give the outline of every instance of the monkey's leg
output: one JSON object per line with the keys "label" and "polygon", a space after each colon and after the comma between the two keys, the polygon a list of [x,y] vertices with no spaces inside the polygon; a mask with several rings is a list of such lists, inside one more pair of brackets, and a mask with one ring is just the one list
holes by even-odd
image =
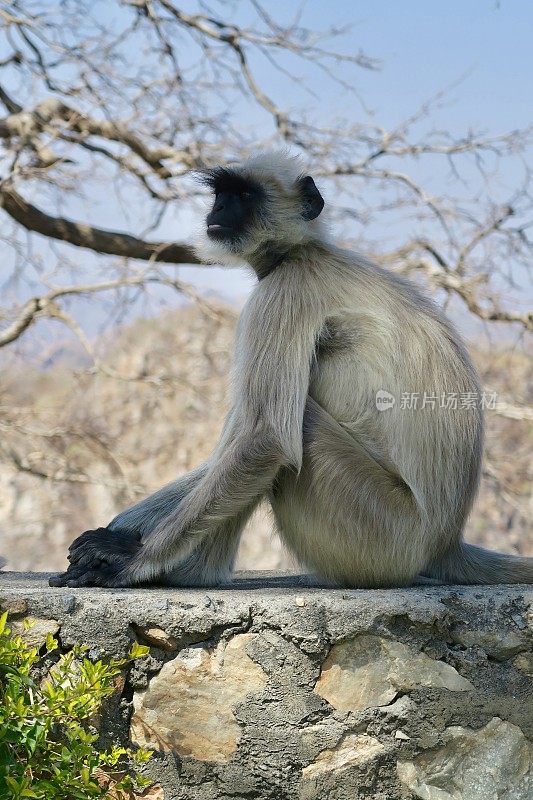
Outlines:
{"label": "monkey's leg", "polygon": [[404,585],[410,583],[426,563],[428,558],[422,516],[411,491],[385,455],[375,457],[357,438],[344,428],[315,401],[308,398],[304,419],[304,463],[299,476],[283,469],[276,483],[272,503],[282,538],[299,559],[320,576],[344,586],[363,587]]}
{"label": "monkey's leg", "polygon": [[243,528],[258,503],[254,503],[239,515],[222,523],[216,531],[202,540],[201,544],[183,561],[173,570],[164,577],[165,584],[173,586],[215,586],[229,580],[234,567],[235,560]]}

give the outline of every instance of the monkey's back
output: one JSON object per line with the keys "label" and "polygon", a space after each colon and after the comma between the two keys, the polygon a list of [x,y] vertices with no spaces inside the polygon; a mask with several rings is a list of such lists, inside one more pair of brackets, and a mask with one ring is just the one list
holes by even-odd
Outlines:
{"label": "monkey's back", "polygon": [[483,444],[483,417],[479,379],[459,334],[435,304],[422,294],[414,284],[364,260],[355,254],[334,250],[334,258],[330,271],[332,305],[317,346],[317,356],[311,375],[310,394],[377,459],[386,464],[392,464],[412,491],[427,517],[427,524],[437,529],[460,534],[478,484]]}

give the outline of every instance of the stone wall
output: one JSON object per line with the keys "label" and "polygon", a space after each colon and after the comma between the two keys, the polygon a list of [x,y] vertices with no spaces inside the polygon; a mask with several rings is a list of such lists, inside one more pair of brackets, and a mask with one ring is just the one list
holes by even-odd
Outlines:
{"label": "stone wall", "polygon": [[531,587],[435,587],[388,591],[326,590],[312,587],[305,578],[240,575],[228,589],[146,590],[49,589],[44,576],[0,573],[0,604],[9,610],[16,628],[27,615],[38,621],[26,634],[41,643],[49,630],[57,634],[64,650],[79,641],[90,645],[94,653],[126,654],[134,639],[151,646],[150,655],[136,664],[102,716],[102,739],[137,742],[156,751],[147,768],[155,783],[148,796],[162,800],[217,800],[267,798],[274,800],[396,800],[404,797],[431,800],[531,800],[533,796],[533,592]]}

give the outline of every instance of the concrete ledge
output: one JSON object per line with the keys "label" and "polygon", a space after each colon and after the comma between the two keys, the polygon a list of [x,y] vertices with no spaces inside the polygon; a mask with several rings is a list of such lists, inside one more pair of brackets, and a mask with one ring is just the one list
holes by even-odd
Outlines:
{"label": "concrete ledge", "polygon": [[141,743],[157,750],[148,770],[157,783],[153,798],[172,800],[225,800],[231,798],[335,800],[422,798],[426,800],[532,800],[533,791],[533,586],[441,587],[367,591],[319,589],[306,576],[282,576],[265,573],[239,574],[229,587],[213,589],[50,589],[45,575],[0,572],[0,606],[10,611],[15,627],[25,615],[39,620],[26,634],[39,644],[50,630],[57,633],[64,650],[81,641],[95,650],[124,655],[134,639],[151,645],[151,654],[130,671],[118,697],[111,700],[102,720],[102,738]]}

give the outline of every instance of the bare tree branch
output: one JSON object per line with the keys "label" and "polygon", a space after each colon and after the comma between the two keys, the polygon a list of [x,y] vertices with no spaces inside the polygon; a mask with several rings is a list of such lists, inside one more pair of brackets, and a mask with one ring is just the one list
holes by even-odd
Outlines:
{"label": "bare tree branch", "polygon": [[34,321],[43,317],[61,319],[71,326],[91,357],[96,360],[92,346],[77,324],[73,322],[57,304],[59,298],[94,294],[107,291],[123,289],[129,287],[145,287],[152,283],[167,286],[193,301],[204,314],[215,319],[233,317],[232,309],[222,306],[218,306],[205,299],[189,284],[162,274],[155,274],[151,272],[132,276],[125,276],[112,280],[89,284],[80,284],[57,288],[40,297],[31,298],[19,309],[10,313],[15,316],[14,322],[2,331],[0,331],[0,347],[10,344],[22,335]]}
{"label": "bare tree branch", "polygon": [[79,473],[60,467],[55,469],[36,465],[12,448],[8,448],[0,443],[0,451],[11,461],[18,471],[29,474],[42,480],[82,484],[107,486],[119,491],[127,490],[132,497],[146,493],[146,488],[142,486],[132,486],[127,482],[122,480],[118,481],[106,476],[100,478],[83,473]]}
{"label": "bare tree branch", "polygon": [[44,236],[62,241],[100,253],[135,259],[180,264],[199,264],[199,260],[191,247],[187,245],[168,242],[148,242],[128,234],[96,228],[84,223],[77,223],[62,217],[52,217],[28,202],[13,189],[4,184],[0,189],[0,205],[10,216],[27,230],[36,232]]}
{"label": "bare tree branch", "polygon": [[427,259],[419,258],[408,258],[404,249],[397,267],[399,272],[407,273],[418,271],[426,276],[431,287],[442,289],[449,293],[456,294],[466,305],[471,313],[483,321],[494,322],[519,323],[528,331],[533,331],[533,311],[521,312],[499,308],[490,298],[482,299],[478,297],[480,284],[484,283],[483,276],[475,276],[469,279],[463,278],[460,274],[447,272],[439,268],[432,262]]}
{"label": "bare tree branch", "polygon": [[513,404],[503,401],[499,401],[494,409],[495,413],[512,420],[528,421],[533,422],[533,407],[523,406]]}

